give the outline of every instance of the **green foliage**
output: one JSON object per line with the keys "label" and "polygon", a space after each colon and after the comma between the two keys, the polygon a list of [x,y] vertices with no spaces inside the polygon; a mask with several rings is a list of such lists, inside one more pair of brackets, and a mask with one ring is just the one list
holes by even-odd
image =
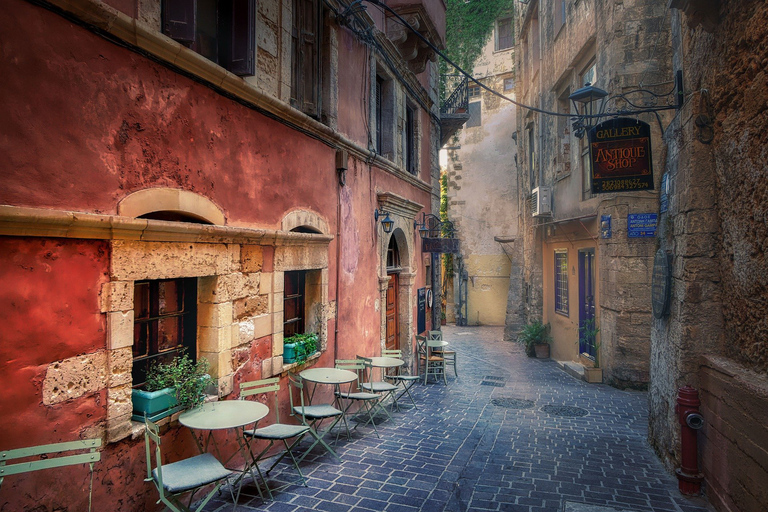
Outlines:
{"label": "green foliage", "polygon": [[284,340],[284,344],[295,344],[294,350],[295,354],[295,362],[298,363],[304,362],[308,357],[317,352],[318,346],[318,335],[314,333],[305,333],[303,334],[296,334]]}
{"label": "green foliage", "polygon": [[523,345],[524,345],[527,356],[535,356],[535,351],[534,346],[540,344],[549,344],[552,340],[550,333],[549,335],[550,324],[544,324],[539,320],[535,320],[535,321],[525,326],[518,335],[517,341]]}
{"label": "green foliage", "polygon": [[595,367],[600,367],[600,358],[599,360],[601,342],[598,341],[597,335],[600,331],[600,329],[597,325],[596,321],[593,317],[592,319],[586,320],[583,325],[579,328],[580,338],[581,339],[585,340],[586,344],[592,347],[594,353]]}
{"label": "green foliage", "polygon": [[[450,59],[467,72],[471,73],[475,61],[480,55],[484,46],[492,32],[495,20],[506,14],[513,14],[515,0],[446,0],[446,54]],[[441,73],[453,73],[453,70],[446,67],[441,68]]]}
{"label": "green foliage", "polygon": [[[448,180],[447,173],[442,173],[440,180],[441,197],[440,200],[440,219],[444,222],[448,220]],[[454,276],[453,254],[447,253],[443,255],[444,280],[452,279]],[[447,232],[443,232],[442,235],[447,236]],[[443,286],[443,290],[445,290],[445,283]]]}
{"label": "green foliage", "polygon": [[205,357],[194,363],[186,353],[175,358],[169,363],[155,363],[149,368],[145,386],[148,391],[155,391],[166,388],[175,388],[176,398],[179,405],[186,409],[197,407],[203,403],[205,398],[205,390],[213,381],[208,373],[209,363]]}

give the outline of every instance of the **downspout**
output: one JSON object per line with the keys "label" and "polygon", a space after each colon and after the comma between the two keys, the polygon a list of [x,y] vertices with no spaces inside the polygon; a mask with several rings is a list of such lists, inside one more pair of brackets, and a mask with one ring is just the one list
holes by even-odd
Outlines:
{"label": "downspout", "polygon": [[340,307],[340,280],[341,268],[340,264],[341,250],[341,194],[342,188],[345,184],[345,180],[340,179],[337,188],[337,211],[336,246],[336,299],[334,337],[334,361],[338,356],[339,311]]}

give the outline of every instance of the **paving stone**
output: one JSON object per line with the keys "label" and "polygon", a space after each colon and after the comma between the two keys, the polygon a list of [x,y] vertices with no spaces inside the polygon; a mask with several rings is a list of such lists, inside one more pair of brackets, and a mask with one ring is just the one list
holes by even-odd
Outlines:
{"label": "paving stone", "polygon": [[[378,439],[370,426],[358,426],[350,441],[342,434],[334,446],[342,463],[318,447],[302,461],[302,470],[308,478],[307,487],[292,485],[275,493],[275,501],[264,501],[257,497],[241,498],[237,511],[282,512],[324,511],[449,512],[493,511],[534,512],[712,512],[704,499],[689,499],[678,494],[676,479],[667,472],[647,443],[647,393],[588,384],[567,374],[556,363],[527,358],[519,345],[502,341],[503,328],[446,326],[443,335],[457,353],[460,377],[449,376],[449,383],[418,384],[412,388],[418,407],[393,413],[392,421],[377,422]],[[280,464],[269,476],[272,483],[295,480],[295,472],[289,464]],[[545,406],[582,408],[587,414],[581,417],[556,416],[541,410]],[[226,490],[206,505],[204,512],[233,510]],[[489,376],[503,378],[504,387],[480,385]],[[527,400],[534,405],[524,409],[497,406]],[[311,440],[305,439],[296,450],[308,447]]]}

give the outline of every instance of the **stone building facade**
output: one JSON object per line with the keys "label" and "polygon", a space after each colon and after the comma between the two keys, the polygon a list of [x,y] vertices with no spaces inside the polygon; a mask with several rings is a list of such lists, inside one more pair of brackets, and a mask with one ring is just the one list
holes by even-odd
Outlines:
{"label": "stone building facade", "polygon": [[[454,224],[461,246],[461,254],[454,260],[453,303],[457,312],[457,321],[464,325],[504,325],[507,317],[507,295],[511,289],[520,290],[520,263],[517,257],[518,215],[517,178],[514,168],[516,156],[515,139],[515,105],[469,82],[469,121],[447,145],[448,217]],[[474,67],[472,75],[486,86],[499,93],[514,98],[514,49],[512,28],[513,18],[511,14],[495,22],[492,33]],[[515,287],[510,288],[510,274],[518,276]],[[519,304],[519,295],[509,303]]]}
{"label": "stone building facade", "polygon": [[[655,239],[628,237],[628,215],[658,212],[658,187],[664,160],[661,127],[652,113],[633,116],[651,125],[653,150],[654,190],[592,194],[587,137],[577,138],[569,116],[577,114],[568,96],[589,83],[609,93],[604,112],[615,112],[629,105],[618,96],[642,88],[660,94],[673,86],[668,18],[663,3],[638,0],[618,4],[594,1],[532,0],[518,15],[516,98],[522,103],[557,115],[545,114],[522,108],[517,115],[519,184],[523,267],[523,308],[527,320],[541,319],[552,327],[551,357],[563,361],[594,363],[579,356],[587,349],[580,342],[580,328],[592,318],[599,329],[596,347],[591,350],[602,370],[602,381],[621,387],[645,388],[649,382],[651,305],[650,300],[651,270],[656,244]],[[601,236],[600,224],[608,218],[611,233]],[[643,97],[630,97],[632,102],[643,102]],[[579,364],[568,365],[581,372]],[[660,113],[661,120],[671,115]]]}
{"label": "stone building facade", "polygon": [[667,145],[668,209],[660,215],[659,247],[671,262],[671,297],[668,314],[653,320],[651,331],[650,441],[671,471],[681,463],[680,424],[675,408],[678,388],[688,385],[698,389],[705,426],[698,431],[699,465],[704,478],[703,489],[710,503],[719,511],[763,511],[768,503],[768,298],[768,262],[765,257],[768,234],[768,158],[766,151],[768,84],[768,5],[759,1],[672,1],[670,12],[675,71],[683,73],[684,104],[664,133]]}
{"label": "stone building facade", "polygon": [[[0,380],[9,391],[0,398],[0,448],[8,449],[95,437],[104,439],[100,464],[95,467],[94,510],[156,510],[155,490],[145,482],[143,423],[131,421],[132,393],[142,375],[136,369],[169,348],[185,347],[197,359],[206,358],[217,386],[209,400],[237,398],[240,382],[288,374],[303,367],[283,362],[283,339],[291,332],[315,332],[320,338],[319,350],[305,365],[333,366],[334,359],[379,353],[386,344],[403,349],[408,364],[414,364],[417,289],[427,287],[425,259],[413,227],[418,214],[438,209],[440,123],[434,53],[422,45],[413,51],[414,34],[401,32],[402,24],[380,9],[344,13],[345,2],[311,0],[242,0],[232,3],[143,0],[9,0],[0,19],[1,110],[0,264]],[[0,509],[88,510],[88,468],[73,468],[65,481],[51,471],[7,478],[0,492]],[[439,48],[444,43],[445,7],[440,0],[403,0],[388,3]],[[162,420],[168,458],[194,454],[196,450],[174,416]],[[146,308],[157,313],[157,336],[146,344],[139,319]],[[161,9],[163,4],[185,9],[197,5],[196,24],[185,24]],[[373,210],[385,212],[394,222],[391,234],[385,233]],[[236,4],[243,22],[227,24],[226,6]],[[288,392],[281,390],[282,418],[288,418]],[[167,306],[183,296],[178,312]],[[235,447],[234,435],[219,444]],[[179,314],[184,326],[166,319]]]}

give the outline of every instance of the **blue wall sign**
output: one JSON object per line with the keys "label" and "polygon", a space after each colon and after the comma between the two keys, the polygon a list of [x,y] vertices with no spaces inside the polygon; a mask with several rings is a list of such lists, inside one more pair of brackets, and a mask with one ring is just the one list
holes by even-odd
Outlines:
{"label": "blue wall sign", "polygon": [[652,213],[646,213],[642,214],[629,214],[627,218],[627,236],[631,238],[648,237],[655,237],[656,233],[658,214]]}

